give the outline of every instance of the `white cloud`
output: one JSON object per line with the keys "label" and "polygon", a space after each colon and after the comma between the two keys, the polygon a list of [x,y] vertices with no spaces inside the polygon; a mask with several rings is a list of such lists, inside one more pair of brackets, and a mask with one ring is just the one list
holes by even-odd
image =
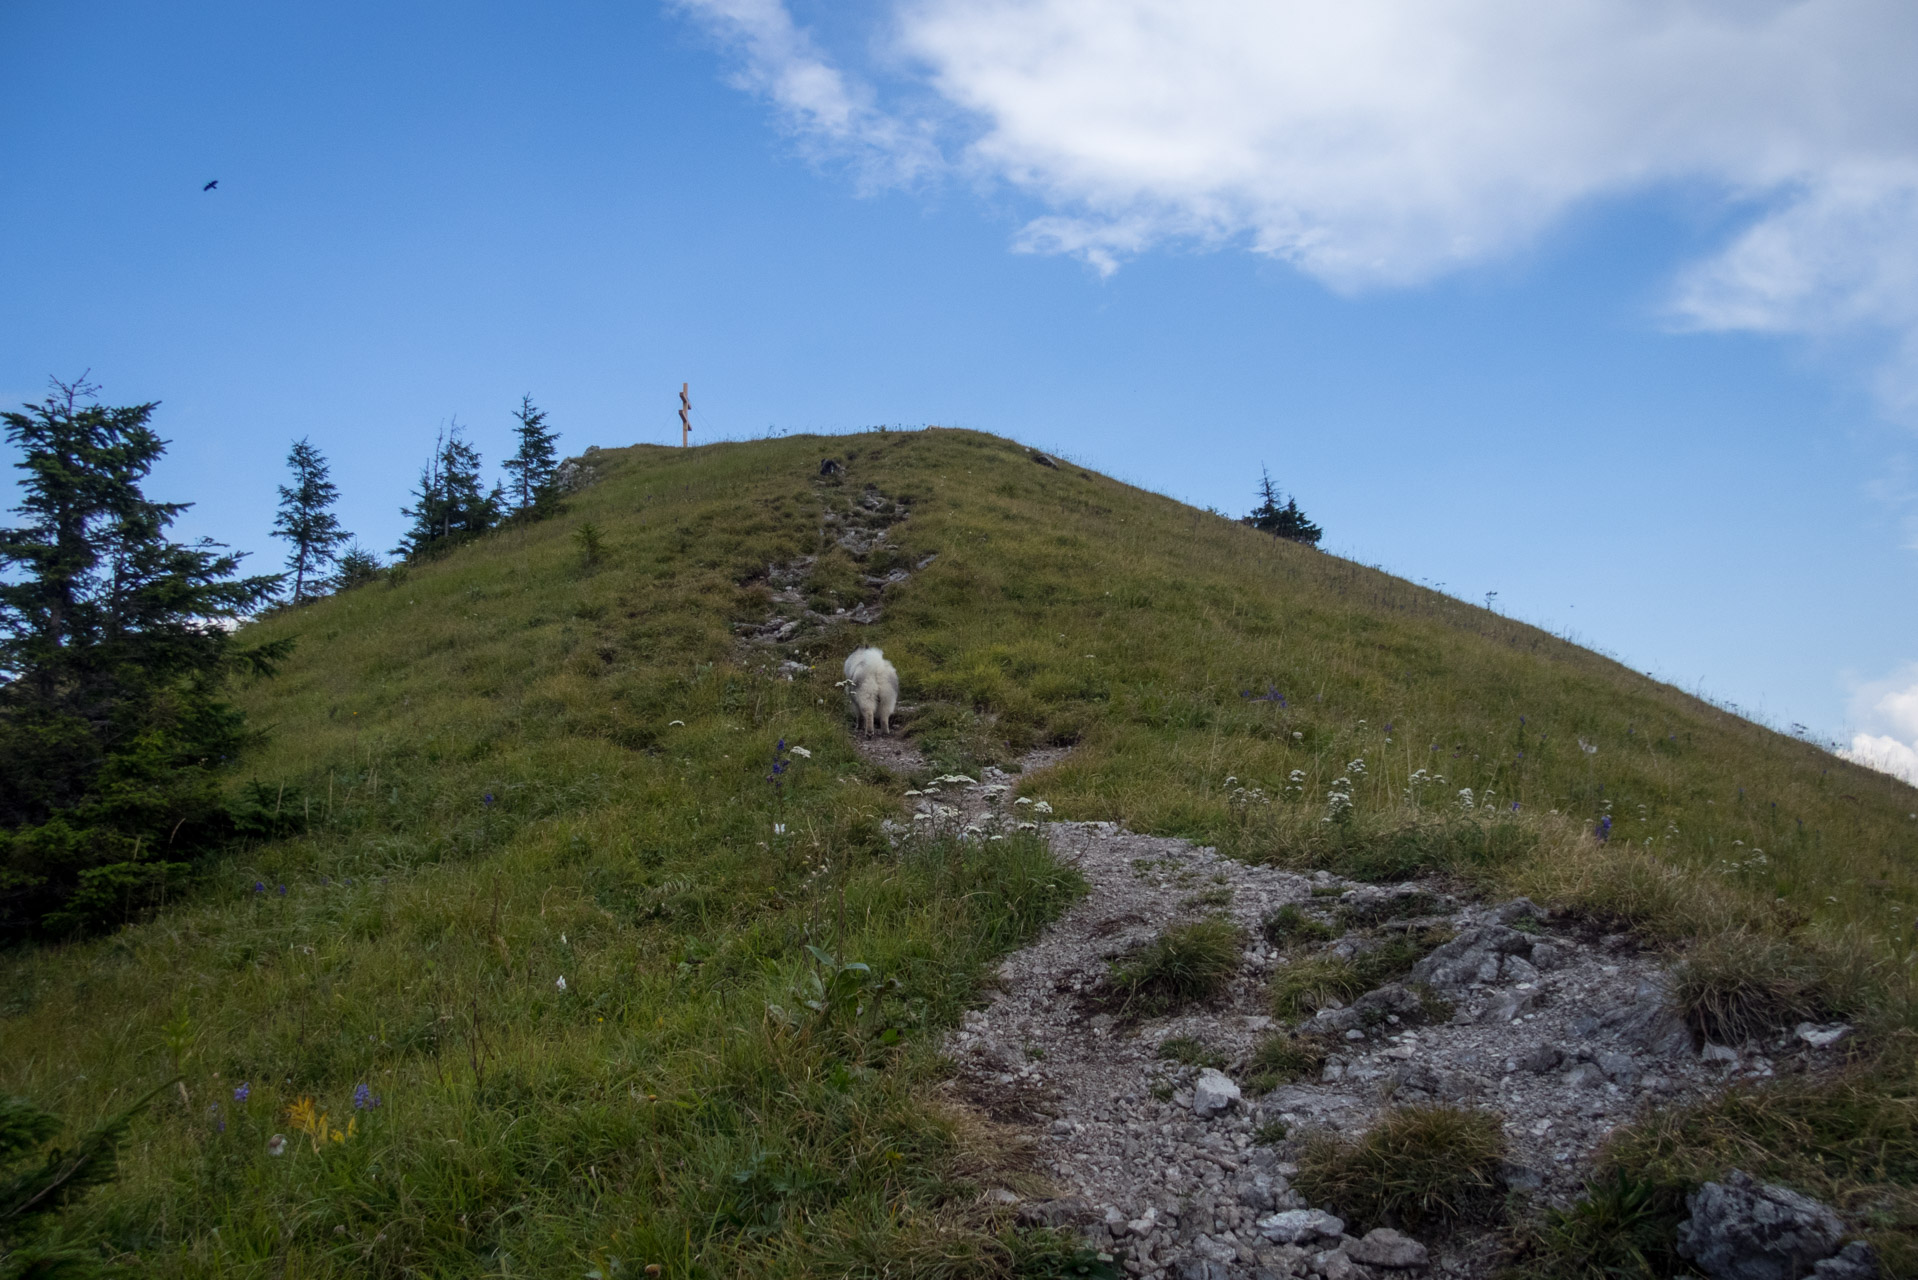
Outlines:
{"label": "white cloud", "polygon": [[910,181],[940,162],[927,131],[875,106],[871,91],[834,67],[795,23],[780,0],[668,0],[673,6],[701,20],[737,53],[740,64],[733,77],[735,86],[767,97],[777,106],[786,125],[797,135],[853,159],[864,181],[871,183]]}
{"label": "white cloud", "polygon": [[1049,206],[1018,235],[1020,248],[1076,254],[1103,270],[1163,242],[1247,245],[1343,291],[1406,285],[1515,251],[1582,203],[1683,183],[1754,219],[1722,252],[1688,270],[1675,288],[1673,314],[1685,326],[1822,336],[1866,330],[1888,333],[1899,347],[1883,388],[1888,401],[1918,411],[1918,51],[1918,7],[1907,0],[1347,0],[1334,4],[1281,0],[893,0],[871,37],[885,42],[884,77],[914,106],[886,108],[829,63],[776,0],[678,0],[722,31],[744,56],[743,81],[774,100],[792,127],[868,157],[884,153],[899,172],[918,175],[937,165],[1009,184]]}
{"label": "white cloud", "polygon": [[1860,732],[1854,735],[1852,747],[1838,752],[1843,757],[1896,776],[1918,785],[1918,666],[1892,679],[1861,687],[1855,700],[1857,709],[1868,728],[1879,732]]}

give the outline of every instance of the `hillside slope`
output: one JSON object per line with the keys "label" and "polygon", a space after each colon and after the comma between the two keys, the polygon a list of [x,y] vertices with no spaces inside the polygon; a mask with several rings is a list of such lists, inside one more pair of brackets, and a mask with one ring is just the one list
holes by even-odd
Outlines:
{"label": "hillside slope", "polygon": [[[299,641],[282,675],[240,693],[263,740],[235,777],[272,795],[287,831],[223,859],[191,898],[104,941],[5,955],[0,1085],[84,1120],[179,1065],[185,1084],[127,1150],[122,1181],[91,1200],[74,1224],[157,1274],[613,1274],[951,1274],[1042,1268],[1052,1244],[1013,1234],[974,1199],[1010,1158],[983,1120],[933,1105],[931,1031],[954,1022],[992,959],[1034,933],[1077,889],[1037,839],[894,850],[881,823],[904,818],[900,780],[855,753],[834,680],[854,643],[880,643],[901,671],[908,730],[940,772],[1010,763],[1035,744],[1075,745],[1038,791],[1059,814],[1200,840],[1245,860],[1497,878],[1676,945],[1701,934],[1784,949],[1825,1011],[1870,1020],[1881,1044],[1901,1044],[1918,888],[1918,791],[1746,722],[1533,628],[979,434],[936,431],[590,452],[595,479],[556,519],[496,535],[378,583],[258,623],[259,635]],[[1831,1164],[1830,1183],[1904,1204],[1918,1166]],[[605,553],[588,564],[574,535],[591,521]],[[1908,1089],[1893,1140],[1912,1144]]]}

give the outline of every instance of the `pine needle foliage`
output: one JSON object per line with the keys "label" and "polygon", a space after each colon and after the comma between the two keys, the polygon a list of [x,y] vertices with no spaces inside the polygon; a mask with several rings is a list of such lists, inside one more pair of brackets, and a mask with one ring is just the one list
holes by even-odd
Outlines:
{"label": "pine needle foliage", "polygon": [[287,460],[292,484],[279,486],[280,505],[273,528],[274,535],[288,541],[287,572],[292,577],[291,602],[298,605],[324,592],[327,568],[338,560],[337,547],[351,538],[331,510],[338,498],[338,487],[331,482],[326,458],[305,437],[292,444]]}
{"label": "pine needle foliage", "polygon": [[509,477],[506,488],[513,507],[512,514],[521,518],[533,518],[550,514],[559,497],[555,481],[559,460],[556,445],[560,434],[545,427],[547,414],[535,406],[528,395],[524,395],[520,406],[514,411],[516,452],[501,465]]}
{"label": "pine needle foliage", "polygon": [[1293,496],[1280,494],[1268,472],[1261,471],[1260,502],[1242,522],[1253,528],[1277,538],[1315,547],[1323,538],[1323,530],[1304,515]]}
{"label": "pine needle foliage", "polygon": [[410,505],[401,510],[413,523],[394,552],[413,559],[440,554],[493,529],[499,523],[502,501],[497,485],[490,493],[483,488],[483,460],[478,450],[466,437],[464,429],[456,421],[437,435],[433,452],[422,471]]}
{"label": "pine needle foliage", "polygon": [[66,1148],[48,1146],[63,1128],[60,1118],[24,1099],[0,1095],[0,1280],[84,1280],[112,1273],[98,1249],[62,1241],[59,1230],[60,1211],[94,1188],[111,1182],[117,1171],[117,1155],[131,1125],[160,1092],[174,1083],[170,1080],[160,1084]]}
{"label": "pine needle foliage", "polygon": [[211,542],[171,542],[166,530],[186,506],[150,500],[141,485],[166,446],[149,425],[155,404],[110,408],[86,402],[95,390],[82,381],[60,385],[42,404],[3,415],[8,438],[21,452],[23,524],[0,533],[0,752],[0,941],[31,933],[67,933],[125,920],[177,885],[189,859],[224,837],[226,821],[217,770],[243,744],[243,717],[225,698],[224,679],[237,665],[266,672],[291,649],[289,638],[242,646],[224,624],[266,603],[279,579],[237,576],[240,558]]}

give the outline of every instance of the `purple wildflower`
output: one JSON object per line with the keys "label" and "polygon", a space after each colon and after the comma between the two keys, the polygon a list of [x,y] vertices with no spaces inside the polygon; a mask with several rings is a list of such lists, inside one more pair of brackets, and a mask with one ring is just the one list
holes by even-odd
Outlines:
{"label": "purple wildflower", "polygon": [[484,793],[482,798],[483,804],[489,807],[495,803],[495,796],[489,791]]}
{"label": "purple wildflower", "polygon": [[1612,825],[1612,819],[1609,815],[1605,815],[1598,824],[1595,834],[1601,843],[1608,841],[1609,835]]}
{"label": "purple wildflower", "polygon": [[250,1082],[243,1082],[233,1090],[233,1097],[236,1102],[245,1102],[248,1098],[250,1094]]}
{"label": "purple wildflower", "polygon": [[1511,809],[1514,813],[1520,811],[1521,806],[1519,802],[1515,801],[1511,804]]}
{"label": "purple wildflower", "polygon": [[353,1104],[356,1109],[370,1109],[379,1107],[381,1103],[380,1098],[372,1094],[368,1085],[363,1082],[357,1085],[353,1093]]}
{"label": "purple wildflower", "polygon": [[253,888],[253,892],[257,894],[265,892],[265,886],[263,882],[256,881],[256,883]]}
{"label": "purple wildflower", "polygon": [[287,893],[287,887],[284,883],[278,884],[277,892],[279,896],[285,896]]}

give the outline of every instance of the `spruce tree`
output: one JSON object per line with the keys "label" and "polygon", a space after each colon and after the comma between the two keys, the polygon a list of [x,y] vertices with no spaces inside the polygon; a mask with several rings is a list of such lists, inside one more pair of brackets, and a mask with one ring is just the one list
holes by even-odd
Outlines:
{"label": "spruce tree", "polygon": [[1263,467],[1260,491],[1261,503],[1241,522],[1277,537],[1316,547],[1323,535],[1322,529],[1308,519],[1298,507],[1295,499],[1287,495],[1283,507],[1279,503],[1281,494]]}
{"label": "spruce tree", "polygon": [[514,414],[519,424],[516,428],[518,447],[516,454],[501,465],[509,475],[508,492],[514,503],[514,514],[523,518],[545,514],[556,496],[554,482],[559,460],[555,446],[559,434],[545,428],[546,413],[533,405],[527,394]]}
{"label": "spruce tree", "polygon": [[237,662],[268,670],[286,646],[237,647],[228,624],[271,599],[277,576],[236,577],[240,557],[209,541],[173,543],[165,532],[187,505],[149,501],[140,486],[166,445],[148,426],[156,403],[114,408],[80,403],[98,390],[82,381],[62,385],[42,404],[2,415],[8,440],[21,451],[22,526],[0,530],[0,794],[0,938],[30,930],[59,932],[124,917],[166,886],[186,856],[220,833],[223,811],[213,773],[242,743],[242,718],[220,697],[223,677]]}
{"label": "spruce tree", "polygon": [[456,421],[436,438],[434,453],[422,473],[412,506],[402,508],[402,513],[414,522],[395,552],[411,558],[432,554],[493,528],[498,522],[501,495],[497,487],[489,494],[481,490],[482,459],[477,449],[465,439],[463,429]]}
{"label": "spruce tree", "polygon": [[356,542],[340,556],[337,562],[337,571],[330,584],[334,590],[345,590],[376,580],[384,569],[376,554]]}
{"label": "spruce tree", "polygon": [[287,461],[294,483],[279,487],[280,507],[273,533],[291,543],[286,564],[293,578],[292,601],[297,605],[320,594],[326,582],[324,570],[338,559],[336,548],[351,537],[330,511],[338,496],[337,487],[330,482],[328,465],[318,450],[304,437],[292,445]]}

